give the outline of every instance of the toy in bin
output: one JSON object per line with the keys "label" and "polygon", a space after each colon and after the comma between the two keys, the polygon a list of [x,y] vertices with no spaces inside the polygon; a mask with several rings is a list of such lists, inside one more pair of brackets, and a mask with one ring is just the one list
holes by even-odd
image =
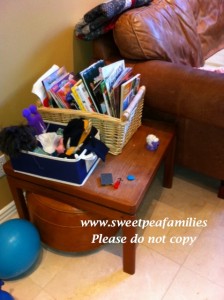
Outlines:
{"label": "toy in bin", "polygon": [[35,105],[30,105],[29,108],[27,108],[23,109],[23,113],[22,113],[24,118],[26,118],[28,125],[32,126],[35,129],[36,133],[36,134],[40,134],[46,132],[46,127],[40,114],[38,113],[37,108]]}
{"label": "toy in bin", "polygon": [[101,158],[104,161],[109,148],[96,137],[98,132],[96,128],[91,125],[90,121],[82,119],[72,119],[67,125],[51,123],[44,124],[48,130],[36,136],[36,129],[30,125],[25,125],[13,126],[5,128],[0,132],[0,150],[4,153],[10,156],[13,168],[16,171],[51,180],[78,185],[83,185]]}
{"label": "toy in bin", "polygon": [[35,137],[35,132],[34,128],[28,125],[19,125],[17,126],[11,126],[3,128],[0,133],[0,150],[1,152],[6,154],[11,157],[18,157],[21,152],[21,150],[28,151],[33,151],[37,146],[37,141]]}
{"label": "toy in bin", "polygon": [[104,161],[109,149],[103,142],[96,138],[98,132],[96,128],[91,125],[90,121],[82,119],[73,119],[63,128],[63,132],[60,136],[55,132],[47,132],[37,136],[38,141],[40,142],[44,150],[48,153],[57,155],[62,158],[77,158],[84,150],[86,154],[94,153],[100,158]]}
{"label": "toy in bin", "polygon": [[84,149],[89,153],[93,152],[105,162],[105,157],[108,152],[109,148],[101,141],[95,137],[98,131],[94,126],[91,126],[90,120],[86,120],[82,119],[72,119],[67,125],[64,129],[63,134],[63,144],[66,150],[64,155],[70,156],[76,153],[78,153]]}

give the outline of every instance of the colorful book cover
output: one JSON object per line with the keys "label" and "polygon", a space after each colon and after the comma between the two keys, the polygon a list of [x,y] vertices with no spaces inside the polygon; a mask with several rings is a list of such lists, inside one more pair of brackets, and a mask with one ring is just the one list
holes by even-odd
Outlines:
{"label": "colorful book cover", "polygon": [[79,108],[79,110],[85,111],[87,110],[84,105],[81,98],[80,97],[78,92],[77,91],[77,87],[80,83],[81,85],[82,80],[80,78],[72,88],[71,86],[71,90],[72,96],[74,99],[74,100],[77,104]]}
{"label": "colorful book cover", "polygon": [[104,60],[100,60],[95,63],[94,63],[87,68],[81,71],[80,74],[86,89],[89,94],[92,101],[95,107],[97,112],[104,113],[105,111],[105,106],[103,98],[103,95],[98,91],[100,91],[98,87],[99,83],[102,79],[101,74],[101,68],[105,65]]}
{"label": "colorful book cover", "polygon": [[43,80],[55,71],[59,69],[59,66],[55,65],[54,65],[49,69],[39,78],[38,79],[33,85],[32,90],[31,92],[37,96],[40,100],[43,105],[43,106],[48,107],[49,105],[49,99],[47,93],[43,84]]}
{"label": "colorful book cover", "polygon": [[50,92],[49,92],[51,88],[55,83],[55,82],[66,74],[67,74],[66,68],[63,66],[56,70],[52,73],[46,77],[42,80],[42,83],[46,91],[47,95],[49,99],[49,103],[51,104],[52,98],[52,96]]}
{"label": "colorful book cover", "polygon": [[115,118],[116,116],[115,109],[111,94],[112,94],[113,86],[116,81],[121,74],[124,70],[125,68],[125,64],[124,60],[120,60],[116,62],[108,65],[104,67],[101,69],[102,75],[102,77],[105,83],[108,95],[109,100],[110,102],[110,106],[112,110],[112,114]]}
{"label": "colorful book cover", "polygon": [[[67,82],[70,82],[75,84],[79,80],[79,76],[71,72],[72,73],[68,73],[63,76],[62,76],[57,80],[56,80],[54,84],[49,91],[52,97],[58,105],[60,107],[64,107],[60,105],[60,101],[59,97],[58,92]],[[70,103],[69,101],[70,106],[75,107],[77,110],[78,108],[78,106],[73,102],[75,102],[73,98],[70,97]]]}
{"label": "colorful book cover", "polygon": [[54,101],[58,107],[63,108],[64,106],[65,105],[61,105],[60,100],[58,100],[58,96],[57,93],[60,89],[61,88],[62,88],[72,75],[68,73],[67,73],[56,80],[53,85],[48,92],[51,96],[52,100],[52,102]]}
{"label": "colorful book cover", "polygon": [[120,118],[120,96],[121,84],[127,81],[131,78],[132,74],[132,72],[133,68],[129,67],[126,67],[125,69],[118,78],[114,84],[111,95],[111,100],[113,103],[114,108],[116,117]]}
{"label": "colorful book cover", "polygon": [[84,105],[87,111],[94,112],[96,112],[96,110],[95,106],[91,100],[91,99],[87,91],[86,90],[85,86],[83,82],[82,82],[77,86],[76,90],[80,98],[81,98]]}
{"label": "colorful book cover", "polygon": [[103,79],[100,83],[100,87],[102,95],[103,95],[104,101],[106,108],[107,113],[109,116],[113,116],[112,112],[111,103],[109,99],[109,97],[106,87],[105,82]]}
{"label": "colorful book cover", "polygon": [[75,82],[74,78],[69,78],[63,86],[56,92],[57,99],[63,106],[64,104],[64,108],[69,108],[71,107],[71,103],[73,100],[73,98],[71,94],[71,88],[75,85],[76,81]]}
{"label": "colorful book cover", "polygon": [[111,94],[113,86],[116,81],[120,75],[125,69],[125,64],[124,60],[120,60],[116,62],[108,65],[102,68],[101,70],[103,79],[104,79],[109,95]]}
{"label": "colorful book cover", "polygon": [[103,94],[102,92],[101,85],[102,81],[103,80],[99,81],[95,87],[94,86],[93,92],[97,100],[97,102],[99,106],[100,113],[104,114],[108,114],[107,104],[105,103],[105,99]]}
{"label": "colorful book cover", "polygon": [[120,104],[120,116],[121,116],[124,110],[128,107],[135,95],[136,95],[140,85],[140,74],[137,74],[129,79],[129,80],[121,84]]}

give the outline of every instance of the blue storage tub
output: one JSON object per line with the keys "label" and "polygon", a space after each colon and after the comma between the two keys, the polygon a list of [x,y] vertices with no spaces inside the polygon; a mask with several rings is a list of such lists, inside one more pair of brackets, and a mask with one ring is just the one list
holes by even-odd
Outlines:
{"label": "blue storage tub", "polygon": [[[93,153],[85,157],[85,149],[77,158],[71,159],[45,155],[34,152],[28,152],[22,150],[19,156],[15,158],[11,158],[11,162],[14,170],[18,172],[31,175],[37,177],[43,178],[49,180],[56,181],[68,184],[79,185],[83,185],[86,181],[98,163],[100,159]],[[50,128],[49,131],[52,131],[59,127],[65,126],[65,124],[61,125],[57,124],[50,124]]]}

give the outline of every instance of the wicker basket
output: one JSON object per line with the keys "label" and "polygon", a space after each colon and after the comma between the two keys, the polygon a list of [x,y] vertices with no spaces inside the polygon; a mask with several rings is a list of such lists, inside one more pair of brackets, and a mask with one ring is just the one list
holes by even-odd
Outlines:
{"label": "wicker basket", "polygon": [[52,108],[40,106],[38,109],[39,113],[41,114],[44,121],[56,122],[63,123],[68,123],[71,119],[78,118],[83,118],[91,120],[93,126],[94,126],[98,129],[100,133],[100,137],[101,141],[105,143],[109,149],[109,153],[116,155],[122,152],[123,148],[133,135],[141,124],[142,113],[144,98],[145,91],[145,87],[143,85],[139,90],[133,101],[133,103],[135,99],[136,106],[131,110],[130,115],[127,110],[121,119],[112,117],[107,115],[96,113],[79,111],[79,110],[68,109]]}

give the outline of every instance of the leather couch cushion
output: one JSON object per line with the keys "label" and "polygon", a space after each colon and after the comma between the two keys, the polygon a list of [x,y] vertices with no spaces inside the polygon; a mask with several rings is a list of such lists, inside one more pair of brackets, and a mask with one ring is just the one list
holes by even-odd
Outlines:
{"label": "leather couch cushion", "polygon": [[224,48],[224,0],[188,0],[194,12],[195,19],[197,20],[197,30],[200,40],[203,55],[204,59],[206,59],[214,54],[220,50]]}
{"label": "leather couch cushion", "polygon": [[197,34],[197,25],[195,19],[195,14],[197,14],[197,7],[193,11],[188,1],[176,0],[155,0],[148,6],[130,10],[121,15],[116,24],[114,30],[114,40],[119,49],[122,56],[129,59],[146,60],[163,60],[198,67],[203,65],[203,57],[201,47],[200,40]]}

